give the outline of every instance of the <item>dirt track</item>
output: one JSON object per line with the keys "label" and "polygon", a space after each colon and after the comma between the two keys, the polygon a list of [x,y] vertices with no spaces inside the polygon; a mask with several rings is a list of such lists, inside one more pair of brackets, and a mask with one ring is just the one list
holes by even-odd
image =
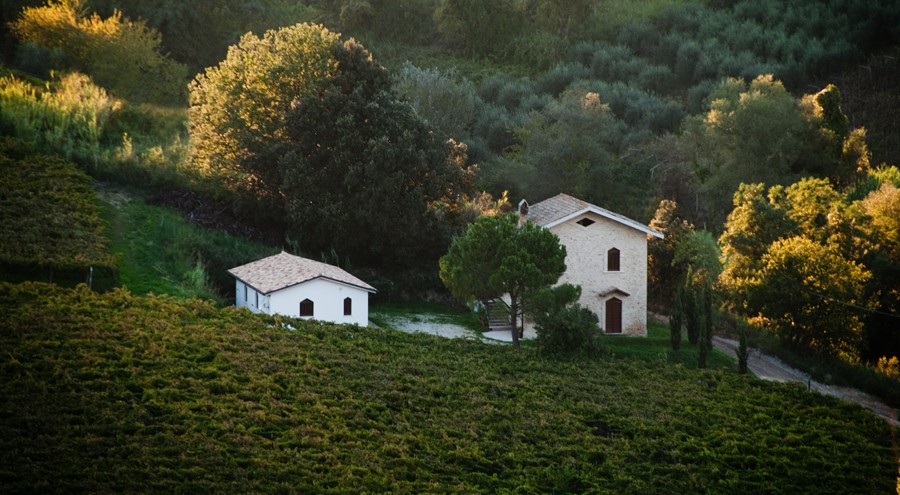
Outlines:
{"label": "dirt track", "polygon": [[[894,426],[899,426],[897,410],[883,403],[877,399],[853,388],[828,385],[814,380],[808,375],[785,364],[777,358],[763,354],[754,349],[750,349],[748,359],[748,367],[753,374],[762,379],[781,382],[796,382],[804,384],[811,390],[845,400],[857,403],[871,410],[877,415],[884,418]],[[713,341],[715,348],[731,356],[736,356],[735,352],[739,342],[714,336]]]}

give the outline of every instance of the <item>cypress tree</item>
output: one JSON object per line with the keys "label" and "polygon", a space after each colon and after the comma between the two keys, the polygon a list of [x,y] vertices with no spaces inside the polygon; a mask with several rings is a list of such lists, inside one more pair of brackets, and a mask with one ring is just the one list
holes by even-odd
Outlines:
{"label": "cypress tree", "polygon": [[696,288],[693,282],[693,268],[689,266],[685,278],[682,297],[683,305],[683,315],[687,330],[688,340],[690,344],[695,345],[698,343],[699,333],[700,317],[698,311],[698,296]]}
{"label": "cypress tree", "polygon": [[739,344],[736,353],[738,359],[739,373],[746,374],[748,370],[748,358],[749,354],[747,344],[746,332],[742,325],[739,331]]}
{"label": "cypress tree", "polygon": [[683,313],[683,287],[679,286],[676,291],[675,299],[669,320],[669,326],[671,334],[671,341],[672,349],[676,351],[680,349],[682,337]]}
{"label": "cypress tree", "polygon": [[708,319],[707,314],[709,295],[704,288],[700,288],[695,294],[694,305],[693,309],[697,335],[697,339],[699,344],[698,361],[698,368],[706,368],[708,355],[710,347],[710,336],[711,330],[708,325]]}

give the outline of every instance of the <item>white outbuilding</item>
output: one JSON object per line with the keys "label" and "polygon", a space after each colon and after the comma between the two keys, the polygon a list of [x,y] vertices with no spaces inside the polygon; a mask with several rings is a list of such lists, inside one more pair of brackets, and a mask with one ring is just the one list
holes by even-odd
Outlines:
{"label": "white outbuilding", "polygon": [[313,319],[338,323],[368,326],[368,296],[377,291],[373,287],[339,267],[282,252],[282,253],[227,270],[236,279],[236,290],[235,303],[237,307],[245,307],[254,312]]}

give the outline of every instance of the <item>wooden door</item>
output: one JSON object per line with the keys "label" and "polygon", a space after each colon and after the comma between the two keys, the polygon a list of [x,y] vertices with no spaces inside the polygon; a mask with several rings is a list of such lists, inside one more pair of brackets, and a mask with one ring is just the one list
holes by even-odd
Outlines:
{"label": "wooden door", "polygon": [[605,308],[605,329],[606,333],[622,333],[622,302],[620,299],[613,297],[606,301]]}

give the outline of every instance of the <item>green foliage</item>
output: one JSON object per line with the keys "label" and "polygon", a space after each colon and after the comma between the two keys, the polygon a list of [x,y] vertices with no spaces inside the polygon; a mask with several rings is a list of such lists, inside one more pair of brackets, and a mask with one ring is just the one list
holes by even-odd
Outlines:
{"label": "green foliage", "polygon": [[[597,93],[571,90],[546,103],[541,111],[530,112],[517,130],[519,144],[509,149],[501,159],[485,165],[486,172],[494,182],[504,183],[506,187],[514,184],[513,193],[533,198],[545,198],[563,191],[595,204],[608,207],[618,206],[618,210],[625,214],[636,214],[626,205],[639,205],[646,191],[639,187],[638,171],[619,160],[617,153],[623,146],[624,124],[613,116],[607,104],[603,103]],[[606,184],[619,184],[613,191]]]}
{"label": "green foliage", "polygon": [[176,0],[131,0],[127,2],[112,0],[91,0],[90,4],[95,9],[108,15],[118,9],[133,19],[143,19],[161,33],[164,51],[180,62],[188,66],[192,75],[219,62],[225,57],[228,47],[247,32],[261,33],[267,30],[302,22],[316,22],[321,16],[321,11],[305,3],[279,0],[262,0],[251,2],[240,0],[220,0],[195,4],[189,4]]}
{"label": "green foliage", "polygon": [[421,69],[407,62],[399,72],[394,75],[393,87],[399,95],[407,99],[420,117],[441,136],[452,138],[461,141],[470,136],[476,115],[476,109],[483,103],[477,94],[473,83],[467,79],[461,78],[453,71],[442,71],[435,69]]}
{"label": "green foliage", "polygon": [[715,239],[710,232],[703,230],[691,230],[686,232],[676,240],[674,256],[672,263],[674,271],[683,273],[688,266],[693,272],[695,277],[706,282],[717,279],[722,270],[722,266],[719,249]]}
{"label": "green foliage", "polygon": [[87,73],[100,85],[119,97],[137,103],[177,104],[184,102],[184,84],[187,78],[186,68],[161,54],[161,39],[159,33],[142,21],[132,22],[116,10],[107,20],[94,13],[88,17],[83,0],[49,0],[44,7],[26,7],[12,27],[21,39],[39,46],[49,51],[60,50],[71,65],[65,67]]}
{"label": "green foliage", "polygon": [[719,281],[729,308],[741,314],[748,314],[746,295],[749,285],[755,284],[762,269],[762,259],[771,244],[791,232],[794,227],[783,210],[774,206],[765,196],[765,188],[763,184],[741,184],[734,196],[734,209],[729,213],[724,232],[719,240],[724,261],[724,268]]}
{"label": "green foliage", "polygon": [[659,204],[653,217],[648,225],[652,229],[665,235],[662,239],[653,237],[648,240],[648,287],[651,304],[656,302],[664,307],[672,302],[672,297],[680,286],[685,265],[675,265],[675,251],[680,239],[694,230],[694,226],[684,219],[675,201],[667,199],[662,199]]}
{"label": "green foliage", "polygon": [[523,20],[518,9],[512,0],[500,0],[489,2],[474,0],[440,0],[434,14],[434,20],[438,30],[447,42],[466,55],[485,56],[503,49],[516,37],[522,28]]}
{"label": "green foliage", "polygon": [[333,250],[360,266],[377,266],[391,269],[430,266],[446,248],[452,235],[461,229],[463,205],[474,193],[473,171],[466,167],[465,146],[439,141],[409,106],[402,102],[391,89],[388,74],[354,39],[340,45],[338,36],[321,26],[303,24],[266,33],[261,40],[248,33],[229,53],[228,59],[197,78],[193,84],[190,120],[194,164],[222,180],[231,189],[244,197],[237,209],[287,223],[290,241],[299,251],[326,252]]}
{"label": "green foliage", "polygon": [[[189,124],[193,164],[203,172],[221,179],[230,189],[261,194],[258,173],[252,165],[262,166],[260,156],[270,158],[269,152],[285,140],[284,118],[294,100],[317,93],[339,66],[333,55],[340,37],[320,25],[300,24],[292,27],[268,31],[260,38],[251,33],[244,35],[237,44],[230,48],[226,59],[197,76],[190,86]],[[273,189],[268,194],[277,194]]]}
{"label": "green foliage", "polygon": [[130,191],[107,188],[102,191],[102,198],[106,204],[105,215],[109,223],[109,245],[119,260],[118,283],[135,294],[166,294],[181,298],[197,297],[219,301],[230,301],[234,296],[234,280],[226,270],[276,253],[276,249],[229,235],[221,231],[200,228],[188,222],[181,213],[158,206],[146,204],[140,195],[133,195]]}
{"label": "green foliage", "polygon": [[291,240],[304,249],[317,250],[333,249],[359,264],[391,268],[426,267],[431,272],[437,259],[446,249],[452,237],[464,230],[464,205],[474,194],[474,169],[467,166],[466,147],[453,141],[442,142],[405,102],[401,101],[390,89],[384,69],[374,63],[366,49],[351,40],[334,55],[340,68],[316,95],[298,98],[285,118],[287,140],[276,161],[264,161],[255,169],[268,187],[274,187],[284,198]]}
{"label": "green foliage", "polygon": [[601,337],[602,333],[599,327],[597,315],[577,302],[581,295],[581,287],[569,284],[542,289],[528,300],[529,310],[536,326],[538,348],[551,353],[570,353],[579,351],[595,353],[602,350]]}
{"label": "green foliage", "polygon": [[746,329],[742,326],[739,330],[739,344],[736,350],[736,356],[738,360],[738,367],[739,373],[744,374],[748,373],[748,365],[749,351],[747,341]]}
{"label": "green foliage", "polygon": [[868,306],[863,289],[871,274],[866,268],[844,258],[835,249],[820,245],[804,237],[795,237],[774,242],[763,260],[764,268],[759,281],[750,296],[761,316],[784,340],[816,351],[823,354],[844,358],[852,362],[858,359],[861,340],[862,322],[858,312],[849,305]]}
{"label": "green foliage", "polygon": [[[888,424],[862,409],[795,386],[760,381],[724,371],[700,371],[666,363],[584,357],[553,358],[530,349],[260,316],[195,300],[180,302],[168,297],[137,297],[121,290],[103,295],[33,284],[1,286],[0,345],[6,356],[0,364],[0,394],[4,399],[4,420],[0,428],[0,484],[5,492],[59,491],[130,492],[370,492],[549,493],[555,489],[618,493],[701,492],[808,493],[823,489],[844,493],[883,493],[895,489],[897,467]],[[620,345],[646,344],[647,339],[613,339]]]}
{"label": "green foliage", "polygon": [[103,226],[89,178],[70,163],[58,157],[39,153],[27,144],[9,137],[0,137],[0,181],[3,185],[0,195],[0,263],[8,267],[34,267],[52,274],[54,270],[81,270],[85,272],[91,267],[113,271],[117,262],[107,251]]}
{"label": "green foliage", "polygon": [[41,88],[13,76],[0,78],[0,119],[5,127],[12,128],[10,134],[48,151],[62,155],[67,159],[77,161],[90,167],[96,166],[100,158],[100,142],[106,124],[113,112],[121,106],[117,100],[109,96],[105,90],[93,84],[89,77],[76,73],[62,76],[58,81]]}
{"label": "green foliage", "polygon": [[[510,297],[510,306],[517,323],[524,304],[538,291],[555,283],[565,270],[566,251],[555,234],[530,222],[518,226],[518,216],[515,212],[492,217],[484,215],[470,225],[465,235],[454,239],[447,254],[440,259],[440,278],[456,299],[464,302],[494,298],[505,294]],[[518,344],[518,328],[513,328],[513,342]]]}
{"label": "green foliage", "polygon": [[697,289],[696,282],[692,268],[688,266],[682,286],[682,310],[689,343],[693,345],[697,345],[701,336],[702,326],[705,322],[703,299],[703,292]]}
{"label": "green foliage", "polygon": [[673,304],[670,313],[669,320],[670,340],[671,346],[674,351],[678,351],[681,347],[683,328],[684,302],[684,289],[682,285],[679,285],[676,291]]}
{"label": "green foliage", "polygon": [[[841,357],[853,362],[860,358],[863,316],[874,304],[873,298],[878,293],[869,282],[880,287],[890,284],[893,263],[877,263],[873,243],[879,238],[869,230],[872,221],[861,214],[866,205],[849,204],[825,179],[805,179],[786,188],[776,186],[769,190],[768,199],[762,198],[763,189],[760,185],[742,186],[735,198],[736,207],[729,217],[725,232],[720,240],[726,265],[720,279],[728,304],[738,313],[748,317],[758,317],[761,324],[777,332],[786,341],[821,354]],[[871,267],[884,267],[874,279]]]}
{"label": "green foliage", "polygon": [[796,101],[781,84],[770,76],[760,76],[748,85],[736,79],[730,79],[709,96],[709,110],[705,116],[687,119],[684,137],[685,145],[694,152],[694,167],[704,180],[703,189],[712,202],[708,207],[711,212],[720,212],[727,204],[728,196],[741,182],[758,181],[771,185],[790,182],[793,178],[793,167],[803,154],[805,123]]}
{"label": "green foliage", "polygon": [[698,368],[706,368],[709,354],[712,350],[713,324],[713,295],[710,281],[707,277],[700,287],[693,287],[696,293],[694,307],[696,315],[698,330],[698,342],[699,346],[698,359]]}
{"label": "green foliage", "polygon": [[184,130],[186,113],[182,110],[145,105],[138,107],[114,98],[84,75],[74,72],[40,85],[13,76],[0,77],[0,129],[47,152],[60,155],[76,164],[96,178],[132,185],[187,188],[196,186],[200,180],[192,170],[182,165],[186,150]]}

